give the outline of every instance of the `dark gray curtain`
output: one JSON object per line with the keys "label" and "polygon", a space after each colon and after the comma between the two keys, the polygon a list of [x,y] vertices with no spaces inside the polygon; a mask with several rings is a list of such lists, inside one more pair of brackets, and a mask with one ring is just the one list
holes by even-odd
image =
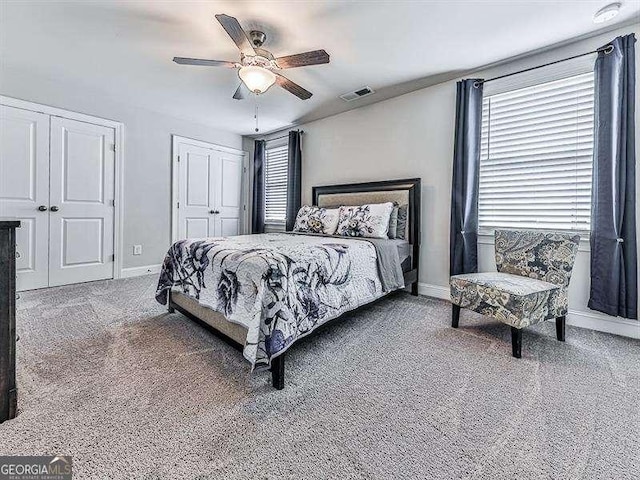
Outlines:
{"label": "dark gray curtain", "polygon": [[591,282],[589,308],[615,316],[637,319],[637,305],[638,299],[635,201],[635,126],[634,121],[635,89],[635,36],[631,34],[623,37],[618,37],[611,42],[612,52],[600,51],[595,64],[595,132],[590,243],[591,247]]}
{"label": "dark gray curtain", "polygon": [[287,197],[286,222],[286,231],[293,230],[297,213],[301,206],[301,170],[302,164],[301,141],[302,132],[298,131],[290,131],[288,142],[288,174]]}
{"label": "dark gray curtain", "polygon": [[451,207],[450,242],[450,275],[477,272],[478,202],[479,180],[480,143],[482,116],[482,105],[483,85],[481,79],[468,79],[457,82],[456,112]]}
{"label": "dark gray curtain", "polygon": [[265,166],[266,142],[263,140],[256,140],[254,146],[253,175],[252,215],[252,233],[264,233],[265,197],[265,181],[264,177],[265,173]]}

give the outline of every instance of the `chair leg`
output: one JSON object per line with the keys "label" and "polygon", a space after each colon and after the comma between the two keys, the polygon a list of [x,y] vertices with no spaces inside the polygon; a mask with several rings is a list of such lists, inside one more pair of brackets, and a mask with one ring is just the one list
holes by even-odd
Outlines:
{"label": "chair leg", "polygon": [[418,282],[416,280],[411,286],[411,295],[416,296],[420,295],[419,294]]}
{"label": "chair leg", "polygon": [[284,387],[285,361],[285,355],[281,353],[281,355],[272,360],[271,366],[272,378],[272,386],[281,391]]}
{"label": "chair leg", "polygon": [[556,318],[555,322],[556,326],[556,332],[557,340],[560,341],[565,341],[565,331],[566,319],[565,315],[560,317]]}
{"label": "chair leg", "polygon": [[519,329],[512,326],[511,328],[512,346],[512,353],[513,357],[517,358],[521,358],[522,336],[522,329]]}
{"label": "chair leg", "polygon": [[459,323],[460,311],[461,307],[455,304],[452,304],[452,327],[454,328],[458,328]]}

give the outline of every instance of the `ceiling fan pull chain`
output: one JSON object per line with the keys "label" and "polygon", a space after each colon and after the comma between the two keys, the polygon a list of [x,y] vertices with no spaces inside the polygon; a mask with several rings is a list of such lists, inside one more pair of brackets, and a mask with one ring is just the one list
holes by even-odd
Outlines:
{"label": "ceiling fan pull chain", "polygon": [[255,121],[255,131],[256,133],[259,132],[259,121],[258,116],[259,112],[258,103],[258,95],[256,94],[254,94],[255,102],[255,111],[254,115]]}

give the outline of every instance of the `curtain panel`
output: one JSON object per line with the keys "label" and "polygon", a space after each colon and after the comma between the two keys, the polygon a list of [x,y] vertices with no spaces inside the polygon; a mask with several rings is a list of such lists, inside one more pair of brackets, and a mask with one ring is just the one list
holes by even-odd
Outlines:
{"label": "curtain panel", "polygon": [[302,131],[290,131],[288,142],[288,161],[287,194],[286,225],[286,231],[292,231],[295,224],[295,220],[298,212],[301,206],[301,170],[302,162],[301,141]]}
{"label": "curtain panel", "polygon": [[254,144],[253,173],[252,208],[252,233],[264,233],[265,203],[265,174],[266,142],[263,140],[256,140]]}
{"label": "curtain panel", "polygon": [[616,37],[610,44],[611,49],[599,52],[595,64],[595,121],[592,200],[590,243],[591,249],[591,279],[589,308],[614,316],[637,319],[638,288],[637,275],[635,164],[635,35]]}
{"label": "curtain panel", "polygon": [[478,207],[480,149],[482,113],[483,84],[481,79],[468,79],[457,82],[455,130],[452,186],[451,197],[450,250],[450,275],[477,272]]}

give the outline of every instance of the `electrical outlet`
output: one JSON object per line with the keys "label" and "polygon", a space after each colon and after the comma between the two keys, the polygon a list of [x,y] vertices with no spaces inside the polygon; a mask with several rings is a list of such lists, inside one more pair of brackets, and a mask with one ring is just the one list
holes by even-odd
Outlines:
{"label": "electrical outlet", "polygon": [[142,253],[142,245],[134,245],[133,248],[133,255],[141,255]]}

